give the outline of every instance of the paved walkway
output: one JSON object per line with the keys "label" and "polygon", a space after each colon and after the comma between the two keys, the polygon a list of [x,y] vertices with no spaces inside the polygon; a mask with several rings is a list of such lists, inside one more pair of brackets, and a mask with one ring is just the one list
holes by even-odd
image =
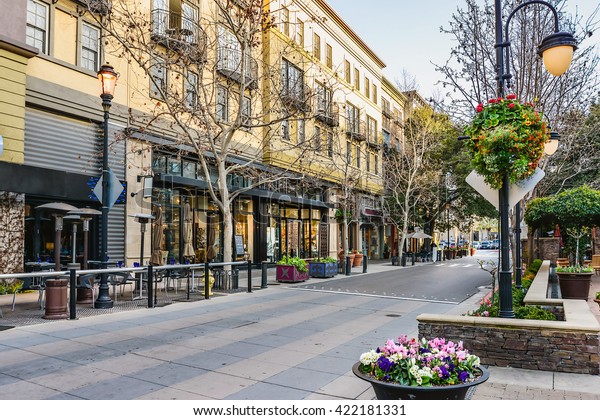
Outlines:
{"label": "paved walkway", "polygon": [[[292,285],[274,284],[269,275],[269,288],[260,289],[260,276],[256,275],[254,292],[224,295],[205,301],[184,302],[151,309],[141,308],[81,318],[77,320],[51,321],[0,331],[0,400],[87,399],[135,400],[166,399],[197,400],[203,399],[232,400],[373,399],[374,395],[369,384],[355,377],[350,369],[362,352],[388,338],[403,334],[416,337],[416,316],[421,313],[463,313],[474,306],[481,295],[474,296],[460,305],[396,298],[300,290]],[[517,369],[491,367],[490,379],[476,389],[472,399],[498,400],[600,399],[600,376],[545,372]],[[394,267],[388,264],[370,264],[369,274],[356,273],[367,280],[370,273],[386,271],[418,269],[418,266]],[[10,308],[4,295],[0,303],[6,315]],[[594,276],[593,290],[600,290],[600,278]],[[600,319],[597,304],[590,300],[590,305]]]}

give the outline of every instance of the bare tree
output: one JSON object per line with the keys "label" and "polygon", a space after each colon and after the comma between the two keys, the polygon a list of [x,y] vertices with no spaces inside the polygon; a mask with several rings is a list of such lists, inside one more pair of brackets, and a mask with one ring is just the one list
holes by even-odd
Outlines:
{"label": "bare tree", "polygon": [[443,118],[439,118],[430,107],[414,108],[407,116],[404,134],[404,139],[401,150],[390,150],[384,154],[384,183],[386,194],[383,207],[385,216],[395,225],[399,233],[398,256],[402,257],[403,245],[406,241],[411,215],[415,210],[426,203],[431,202],[438,191],[439,167],[435,164],[433,151],[438,147],[445,122]]}
{"label": "bare tree", "polygon": [[[190,4],[181,2],[181,11],[168,10],[167,2],[155,1],[150,11],[148,2],[114,0],[107,14],[95,16],[103,31],[107,52],[128,66],[130,97],[130,127],[127,133],[158,133],[171,140],[166,146],[180,154],[188,154],[200,163],[209,194],[223,215],[223,261],[232,261],[233,225],[232,204],[236,197],[248,190],[283,179],[300,179],[305,175],[299,170],[309,159],[311,146],[300,139],[300,124],[312,118],[311,109],[312,97],[306,81],[311,73],[311,61],[291,42],[265,48],[264,39],[277,21],[277,11],[264,12],[262,0],[217,0],[200,16]],[[231,183],[232,176],[243,178],[244,182],[234,188]],[[291,135],[292,131],[298,135],[294,140]]]}

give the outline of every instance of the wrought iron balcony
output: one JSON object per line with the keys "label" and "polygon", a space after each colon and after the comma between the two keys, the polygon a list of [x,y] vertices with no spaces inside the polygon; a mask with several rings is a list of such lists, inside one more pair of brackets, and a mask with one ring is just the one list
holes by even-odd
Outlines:
{"label": "wrought iron balcony", "polygon": [[162,9],[155,9],[151,11],[152,31],[151,38],[156,42],[170,49],[184,53],[189,57],[195,61],[206,61],[206,35],[198,23],[193,20],[178,13]]}
{"label": "wrought iron balcony", "polygon": [[316,109],[315,114],[315,118],[320,121],[332,127],[336,127],[339,126],[339,107],[336,103],[323,104],[322,101],[317,100],[318,103]]}
{"label": "wrought iron balcony", "polygon": [[83,11],[88,10],[94,13],[101,15],[107,15],[110,11],[112,7],[112,0],[74,0],[75,3],[83,7]]}
{"label": "wrought iron balcony", "polygon": [[366,125],[364,121],[356,119],[358,120],[346,120],[346,135],[353,140],[362,141],[366,140],[367,136],[366,135]]}
{"label": "wrought iron balcony", "polygon": [[242,58],[242,52],[238,49],[226,47],[218,47],[217,71],[227,77],[240,83],[243,81],[247,84],[249,88],[256,89],[258,86],[258,62],[247,53]]}

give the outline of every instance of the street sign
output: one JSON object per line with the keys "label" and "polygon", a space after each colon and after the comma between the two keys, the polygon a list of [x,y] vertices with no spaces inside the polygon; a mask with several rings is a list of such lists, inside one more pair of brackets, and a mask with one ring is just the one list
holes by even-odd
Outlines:
{"label": "street sign", "polygon": [[[109,210],[117,201],[121,195],[124,190],[123,186],[117,177],[109,167],[108,193],[109,195]],[[97,183],[93,189],[94,193],[101,203],[103,194],[102,184],[103,176],[100,176]]]}
{"label": "street sign", "polygon": [[[509,207],[515,206],[518,202],[524,198],[527,193],[531,191],[544,176],[545,174],[543,170],[537,167],[534,173],[531,177],[510,185],[509,188]],[[466,178],[466,182],[470,185],[487,200],[499,210],[499,190],[493,189],[484,181],[484,177],[473,170]]]}

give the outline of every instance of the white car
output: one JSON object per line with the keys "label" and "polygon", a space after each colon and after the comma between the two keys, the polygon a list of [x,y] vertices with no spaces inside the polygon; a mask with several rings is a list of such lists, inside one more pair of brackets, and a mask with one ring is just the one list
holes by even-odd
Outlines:
{"label": "white car", "polygon": [[473,241],[472,243],[472,247],[476,249],[479,249],[480,245],[480,242],[478,241]]}

